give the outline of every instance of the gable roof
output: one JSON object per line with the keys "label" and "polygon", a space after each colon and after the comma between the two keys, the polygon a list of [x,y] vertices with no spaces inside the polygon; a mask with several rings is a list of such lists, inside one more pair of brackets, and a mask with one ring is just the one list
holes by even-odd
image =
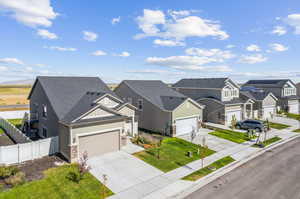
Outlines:
{"label": "gable roof", "polygon": [[189,98],[186,96],[174,90],[170,87],[161,81],[159,80],[124,80],[123,83],[125,84],[135,92],[139,95],[158,107],[163,110],[169,111],[173,111],[174,110],[181,104],[186,100]]}
{"label": "gable roof", "polygon": [[199,88],[212,88],[221,89],[225,87],[226,86],[226,82],[229,81],[234,85],[238,87],[233,81],[228,78],[199,78],[195,79],[182,79],[173,85],[173,87],[180,87]]}
{"label": "gable roof", "polygon": [[260,87],[276,87],[280,88],[284,86],[287,82],[291,82],[294,86],[295,85],[291,80],[287,79],[270,79],[266,80],[250,80],[244,84],[244,85]]}
{"label": "gable roof", "polygon": [[243,97],[243,96],[250,99],[257,101],[263,101],[266,97],[270,95],[275,99],[277,100],[277,98],[270,92],[261,91],[261,92],[244,91],[243,91],[240,92],[242,99]]}
{"label": "gable roof", "polygon": [[96,77],[66,77],[38,76],[29,95],[28,99],[30,99],[33,91],[34,93],[35,86],[39,81],[46,94],[51,105],[59,120],[64,118],[68,112],[70,112],[74,107],[77,104],[76,108],[81,109],[81,107],[77,102],[89,91],[96,92],[104,94],[109,94],[113,96],[117,97],[107,86],[100,78]]}

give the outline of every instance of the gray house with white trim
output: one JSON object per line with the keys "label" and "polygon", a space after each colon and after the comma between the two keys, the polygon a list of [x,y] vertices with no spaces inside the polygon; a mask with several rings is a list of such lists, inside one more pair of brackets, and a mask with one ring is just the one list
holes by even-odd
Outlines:
{"label": "gray house with white trim", "polygon": [[250,80],[243,85],[246,86],[251,86],[257,88],[263,89],[267,92],[271,92],[278,98],[277,105],[279,109],[286,111],[291,113],[298,114],[300,113],[300,106],[299,102],[300,98],[297,94],[297,90],[296,86],[294,82],[288,79],[272,79],[268,80]]}
{"label": "gray house with white trim", "polygon": [[240,120],[253,117],[252,115],[248,115],[243,113],[248,111],[253,112],[253,107],[254,101],[250,99],[245,101],[240,99],[240,87],[229,78],[197,78],[195,79],[183,79],[174,84],[173,87],[175,90],[191,98],[197,102],[206,106],[204,113],[204,121],[223,124],[226,125],[230,125],[233,118],[239,121]]}
{"label": "gray house with white trim", "polygon": [[112,92],[102,80],[97,77],[55,77],[41,76],[36,79],[28,98],[30,101],[30,120],[36,122],[38,135],[43,138],[58,136],[59,140],[59,152],[71,162],[77,161],[82,154],[86,152],[90,158],[92,157],[119,150],[122,146],[126,144],[125,140],[127,135],[133,135],[137,133],[137,123],[135,119],[135,112],[136,108],[130,104],[122,101]]}
{"label": "gray house with white trim", "polygon": [[150,131],[159,133],[170,136],[178,136],[192,132],[193,130],[198,131],[201,126],[201,122],[203,117],[203,112],[204,106],[199,104],[193,100],[174,90],[166,84],[158,80],[125,80],[115,89],[115,93],[124,101],[131,103],[137,108],[138,122],[139,128]]}

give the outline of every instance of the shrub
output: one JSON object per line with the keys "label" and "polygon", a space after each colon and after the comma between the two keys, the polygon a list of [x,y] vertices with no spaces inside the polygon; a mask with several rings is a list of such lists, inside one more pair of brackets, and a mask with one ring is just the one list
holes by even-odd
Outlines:
{"label": "shrub", "polygon": [[78,183],[79,183],[82,178],[80,173],[79,170],[73,170],[75,171],[70,171],[67,175],[67,179],[68,179],[73,182]]}
{"label": "shrub", "polygon": [[19,172],[19,169],[17,167],[13,166],[0,166],[0,178],[4,179],[14,175]]}
{"label": "shrub", "polygon": [[10,185],[14,187],[15,186],[19,185],[24,184],[26,179],[25,178],[25,173],[23,172],[17,172],[15,175],[11,176],[10,177],[5,179],[5,183],[8,185]]}

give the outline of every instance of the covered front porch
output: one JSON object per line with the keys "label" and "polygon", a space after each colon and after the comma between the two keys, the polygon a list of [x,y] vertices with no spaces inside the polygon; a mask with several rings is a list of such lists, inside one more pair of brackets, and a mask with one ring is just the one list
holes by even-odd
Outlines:
{"label": "covered front porch", "polygon": [[243,115],[242,113],[243,118],[242,118],[243,120],[248,119],[254,119],[255,117],[255,111],[253,107],[255,102],[251,99],[248,99],[243,105]]}

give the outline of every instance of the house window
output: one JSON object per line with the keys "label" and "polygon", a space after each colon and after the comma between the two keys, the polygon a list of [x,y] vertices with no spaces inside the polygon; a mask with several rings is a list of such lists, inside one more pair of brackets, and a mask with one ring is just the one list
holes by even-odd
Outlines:
{"label": "house window", "polygon": [[42,136],[46,138],[47,136],[47,129],[43,127],[42,130]]}
{"label": "house window", "polygon": [[42,115],[45,119],[47,116],[47,106],[46,105],[42,105],[44,106],[41,108],[43,108],[42,113]]}
{"label": "house window", "polygon": [[144,100],[140,99],[138,101],[138,108],[139,110],[143,110],[143,101]]}

